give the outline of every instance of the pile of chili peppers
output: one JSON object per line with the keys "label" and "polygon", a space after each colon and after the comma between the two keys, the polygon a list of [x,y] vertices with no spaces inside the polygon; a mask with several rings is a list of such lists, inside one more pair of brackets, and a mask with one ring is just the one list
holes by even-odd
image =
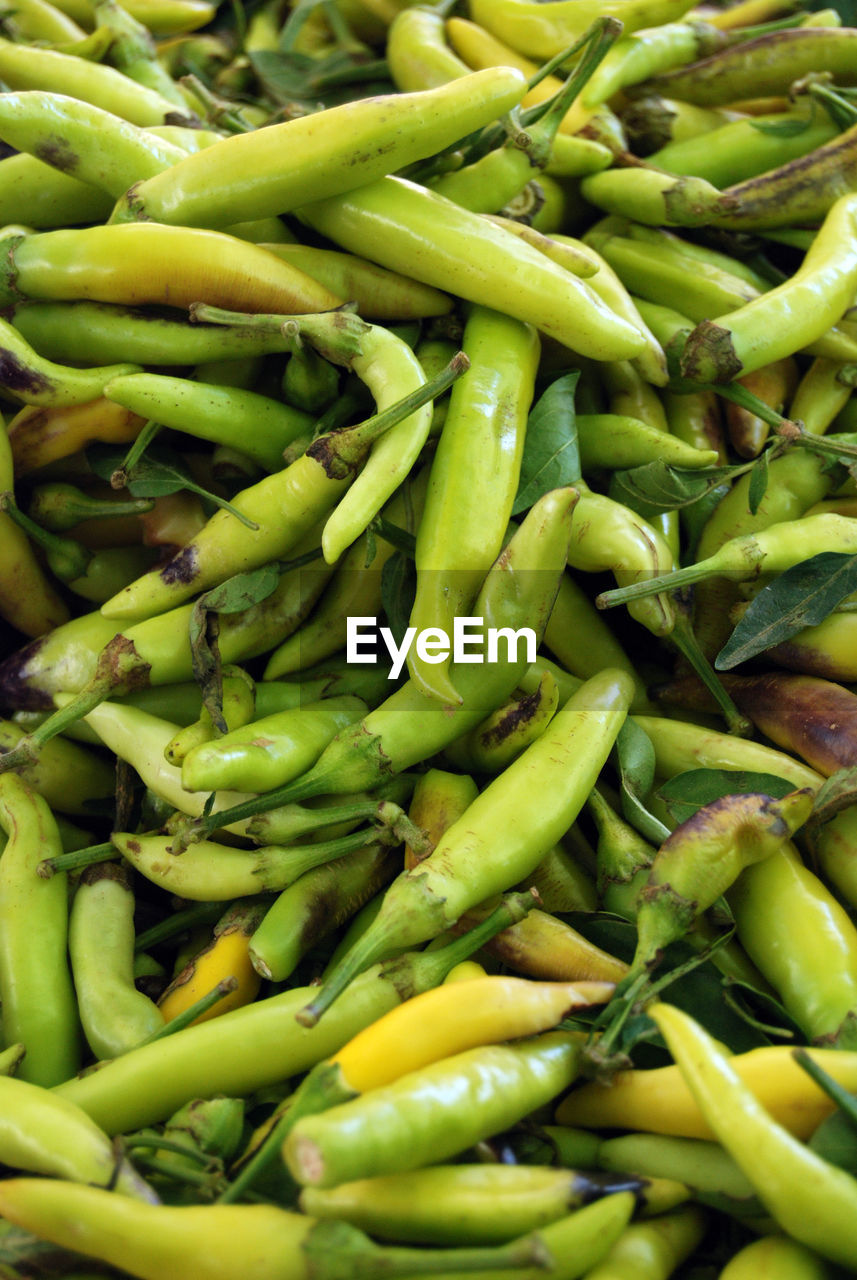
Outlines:
{"label": "pile of chili peppers", "polygon": [[837,12],[766,0],[693,8],[688,0],[441,0],[269,0],[220,10],[209,0],[19,0],[0,16],[0,621],[0,1275],[158,1280],[316,1280],[426,1275],[614,1280],[832,1280],[857,1271],[857,380],[857,33]]}

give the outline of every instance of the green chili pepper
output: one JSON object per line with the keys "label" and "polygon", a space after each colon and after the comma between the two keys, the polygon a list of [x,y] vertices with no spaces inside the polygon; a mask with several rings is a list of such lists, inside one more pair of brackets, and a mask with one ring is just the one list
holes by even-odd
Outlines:
{"label": "green chili pepper", "polygon": [[674,436],[654,428],[638,418],[613,413],[603,414],[577,414],[576,419],[582,466],[586,471],[592,468],[627,468],[646,464],[659,458],[669,464],[682,467],[699,468],[713,466],[717,460],[717,453],[711,449],[703,451]]}
{"label": "green chili pepper", "polygon": [[27,1052],[18,1073],[23,1080],[47,1086],[58,1083],[76,1070],[80,1056],[78,1015],[67,955],[68,910],[66,878],[63,874],[44,881],[35,872],[41,859],[61,853],[61,837],[46,801],[15,774],[5,774],[0,781],[0,824],[8,836],[0,864],[0,994],[2,998],[4,1033],[10,1042],[22,1042]]}
{"label": "green chili pepper", "polygon": [[436,87],[471,74],[471,67],[454,53],[447,42],[443,14],[424,5],[416,5],[401,10],[394,18],[387,32],[385,54],[393,81],[399,91],[405,93]]}
{"label": "green chili pepper", "polygon": [[[493,659],[479,668],[462,663],[460,675],[454,666],[456,684],[464,701],[451,709],[431,702],[409,681],[355,726],[334,738],[311,771],[294,782],[268,795],[265,802],[241,809],[227,819],[250,817],[263,808],[331,793],[347,793],[376,788],[392,774],[396,774],[429,757],[475,725],[511,694],[529,664],[515,637],[518,628],[530,627],[538,641],[548,615],[567,549],[574,490],[553,490],[532,507],[522,525],[489,571],[474,607],[488,629],[505,630],[506,646],[486,655]],[[214,828],[201,821],[187,826],[183,840],[195,838]]]}
{"label": "green chili pepper", "polygon": [[785,282],[736,310],[701,322],[687,340],[680,361],[681,373],[692,381],[709,383],[726,381],[802,349],[819,338],[844,315],[851,302],[857,282],[857,256],[854,252],[854,221],[857,216],[857,195],[843,195],[832,205],[812,245],[797,271]]}
{"label": "green chili pepper", "polygon": [[417,184],[401,178],[386,177],[349,193],[302,207],[297,214],[301,220],[351,252],[360,253],[383,266],[413,275],[416,279],[538,327],[581,354],[598,359],[622,359],[636,356],[645,344],[639,332],[608,310],[585,282],[564,271],[506,231]]}
{"label": "green chili pepper", "polygon": [[790,793],[780,801],[761,795],[730,795],[705,805],[673,831],[657,852],[636,901],[637,946],[631,969],[632,974],[656,964],[664,947],[686,933],[692,923],[732,885],[744,868],[773,855],[808,818],[815,792],[807,788]]}
{"label": "green chili pepper", "polygon": [[832,73],[840,85],[857,83],[857,55],[854,29],[848,28],[803,27],[768,32],[719,51],[702,60],[652,78],[640,89],[708,106],[714,106],[742,100],[786,93],[793,82],[822,67]]}
{"label": "green chili pepper", "polygon": [[807,154],[836,138],[837,129],[825,112],[816,106],[811,113],[798,107],[788,112],[779,112],[733,120],[705,133],[678,141],[672,141],[647,156],[647,163],[677,174],[691,174],[703,178],[721,188],[745,181]]}
{"label": "green chili pepper", "polygon": [[739,940],[770,983],[801,1030],[812,1042],[852,1050],[857,1042],[857,932],[843,907],[815,874],[804,865],[793,846],[786,846],[767,861],[745,871],[726,896],[735,917]]}
{"label": "green chili pepper", "polygon": [[[265,248],[304,271],[340,297],[353,301],[359,314],[366,320],[396,321],[447,314],[452,308],[452,300],[446,295],[405,275],[389,271],[360,257],[331,249],[296,244],[265,244]],[[454,346],[440,366],[445,365],[455,353]]]}
{"label": "green chili pepper", "polygon": [[200,1280],[227,1280],[251,1260],[257,1280],[355,1280],[380,1268],[389,1277],[479,1271],[549,1265],[550,1256],[538,1233],[503,1246],[429,1251],[376,1245],[361,1232],[343,1223],[322,1222],[272,1205],[148,1205],[90,1187],[44,1179],[8,1179],[4,1184],[0,1201],[4,1216],[55,1242],[118,1266],[133,1251],[135,1272],[145,1280],[154,1280],[192,1268]]}
{"label": "green chili pepper", "polygon": [[[287,212],[302,204],[324,199],[365,184],[438,151],[495,119],[520,101],[527,87],[523,77],[511,67],[473,73],[432,90],[362,99],[293,119],[284,123],[223,139],[212,147],[185,157],[162,174],[135,184],[120,201],[112,217],[115,222],[144,219],[195,226],[218,226]],[[285,147],[290,163],[284,169],[280,159]]]}
{"label": "green chili pepper", "polygon": [[251,938],[250,955],[254,967],[265,979],[283,981],[290,976],[305,953],[319,941],[348,920],[366,902],[380,892],[395,875],[400,865],[399,856],[387,846],[369,843],[365,848],[307,871],[277,897]]}
{"label": "green chili pepper", "polygon": [[469,11],[472,20],[496,35],[521,53],[541,59],[549,58],[559,53],[588,26],[597,15],[606,13],[622,22],[626,34],[643,27],[652,27],[678,19],[691,7],[686,0],[660,0],[655,4],[642,4],[634,0],[612,0],[605,6],[581,5],[575,0],[556,0],[546,12],[535,0],[471,0]]}
{"label": "green chili pepper", "polygon": [[439,1165],[406,1173],[368,1178],[327,1189],[306,1186],[299,1197],[302,1210],[312,1216],[345,1220],[383,1238],[431,1244],[498,1243],[542,1227],[603,1196],[637,1190],[634,1178],[609,1178],[547,1167],[475,1164]]}
{"label": "green chili pepper", "polygon": [[4,1165],[22,1171],[112,1188],[122,1195],[155,1203],[157,1196],[124,1157],[118,1158],[114,1145],[97,1125],[78,1107],[49,1090],[21,1079],[5,1075],[0,1078],[0,1093],[3,1099],[3,1121],[0,1127],[0,1148]]}
{"label": "green chili pepper", "polygon": [[582,101],[585,107],[595,107],[608,100],[621,90],[659,73],[665,72],[712,53],[725,43],[726,38],[723,32],[702,20],[658,24],[622,36],[592,76],[582,93]]}
{"label": "green chili pepper", "polygon": [[163,124],[175,110],[175,104],[156,91],[136,83],[114,68],[73,55],[32,45],[16,44],[4,39],[0,43],[0,75],[10,90],[46,90],[60,93],[107,110],[131,123],[142,127]]}
{"label": "green chili pepper", "polygon": [[283,352],[285,344],[281,333],[257,329],[190,323],[113,303],[32,301],[17,304],[11,312],[12,321],[24,338],[44,356],[61,362],[84,363],[93,360],[109,363],[130,357],[139,365],[192,365],[203,362]]}
{"label": "green chili pepper", "polygon": [[234,664],[225,664],[220,670],[220,724],[216,726],[209,708],[201,705],[198,718],[183,726],[165,748],[165,757],[169,763],[180,766],[189,751],[205,742],[213,741],[222,733],[227,733],[248,723],[256,713],[255,682],[242,668]]}
{"label": "green chili pepper", "polygon": [[260,792],[273,790],[305,772],[311,766],[338,731],[360,719],[369,711],[364,701],[352,696],[323,699],[253,720],[210,742],[201,744],[188,753],[182,763],[182,783],[189,791],[210,791],[222,787]]}
{"label": "green chili pepper", "polygon": [[105,26],[114,36],[109,52],[109,62],[132,80],[157,92],[173,103],[175,108],[191,120],[195,120],[196,116],[191,106],[193,95],[183,93],[181,86],[176,84],[167,70],[159,61],[155,41],[148,28],[114,0],[97,0],[93,8],[97,27]]}
{"label": "green chili pepper", "polygon": [[309,277],[258,246],[218,231],[148,223],[123,226],[92,226],[46,232],[4,240],[1,294],[4,305],[26,297],[62,300],[86,299],[130,305],[149,302],[181,308],[202,301],[219,306],[288,312],[325,311],[342,301]]}
{"label": "green chili pepper", "polygon": [[0,98],[0,136],[9,144],[72,177],[105,192],[115,200],[134,182],[159,172],[184,158],[185,149],[130,123],[119,115],[74,96],[36,88],[17,92],[7,91]]}
{"label": "green chili pepper", "polygon": [[134,986],[133,973],[134,939],[134,898],[127,875],[116,862],[89,868],[82,875],[73,900],[69,920],[69,951],[81,1022],[89,1047],[98,1059],[115,1057],[133,1047],[163,1025],[163,1018],[154,1002]]}
{"label": "green chili pepper", "polygon": [[666,1280],[700,1243],[707,1227],[707,1220],[702,1210],[695,1206],[684,1206],[671,1212],[662,1214],[648,1221],[631,1223],[615,1243],[601,1263],[588,1271],[586,1280]]}
{"label": "green chili pepper", "polygon": [[361,1177],[402,1172],[456,1154],[483,1138],[503,1130],[568,1088],[579,1071],[582,1049],[581,1037],[569,1032],[550,1032],[512,1044],[483,1046],[449,1057],[316,1115],[305,1116],[298,1120],[285,1142],[283,1154],[291,1174],[301,1185],[329,1187]]}
{"label": "green chili pepper", "polygon": [[669,547],[661,535],[651,524],[622,504],[592,491],[580,480],[576,486],[582,493],[574,514],[568,562],[572,568],[587,572],[595,572],[610,569],[619,582],[636,582],[643,590],[632,595],[632,616],[656,635],[668,635],[675,626],[674,606],[666,594],[658,595],[653,607],[638,609],[634,603],[638,597],[653,594],[645,588],[653,581],[652,574],[660,565],[673,563],[673,557]]}
{"label": "green chili pepper", "polygon": [[272,996],[136,1049],[103,1065],[98,1071],[65,1082],[56,1092],[76,1103],[110,1134],[124,1132],[164,1120],[188,1100],[218,1095],[244,1096],[302,1073],[339,1050],[360,1031],[395,1006],[421,991],[440,985],[447,973],[493,935],[530,910],[533,898],[511,895],[488,922],[439,950],[407,954],[375,967],[359,977],[319,1029],[301,1029],[293,1017],[314,989],[306,986]]}
{"label": "green chili pepper", "polygon": [[[469,313],[461,345],[471,361],[468,374],[452,388],[444,428],[430,471],[425,509],[417,529],[416,553],[417,587],[409,625],[417,628],[438,627],[450,634],[455,617],[467,615],[486,572],[502,548],[518,484],[527,415],[531,404],[541,345],[533,327],[477,305]],[[407,665],[413,682],[429,696],[454,705],[460,698],[449,677],[449,658],[441,662],[423,660],[412,651]]]}
{"label": "green chili pepper", "polygon": [[[674,1007],[660,1003],[649,1010],[716,1137],[737,1162],[772,1216],[789,1235],[830,1259],[852,1267],[855,1261],[855,1244],[849,1225],[857,1204],[857,1184],[851,1176],[816,1156],[806,1145],[797,1141],[772,1119],[734,1071],[725,1052],[693,1018]],[[802,1212],[795,1213],[796,1204],[800,1204]]]}
{"label": "green chili pepper", "polygon": [[559,688],[549,671],[545,671],[535,689],[513,697],[467,735],[458,739],[446,749],[445,758],[457,768],[474,773],[498,774],[544,731],[554,714],[559,703]]}
{"label": "green chili pepper", "polygon": [[852,546],[857,550],[857,527],[851,518],[832,514],[821,514],[771,526],[758,532],[729,540],[710,556],[694,564],[631,586],[602,593],[597,599],[598,606],[606,608],[619,603],[687,585],[713,574],[734,575],[737,580],[754,578],[760,574],[781,572],[795,564],[824,551],[851,552]]}
{"label": "green chili pepper", "polygon": [[[605,665],[623,670],[631,677],[636,687],[632,709],[641,711],[650,705],[645,685],[623,647],[592,602],[590,597],[570,574],[564,573],[560,580],[559,588],[544,634],[544,644],[574,679],[586,679],[598,673]],[[551,663],[547,668],[559,683],[563,702],[575,691],[567,677],[563,682],[563,671]]]}
{"label": "green chili pepper", "polygon": [[129,369],[123,374],[114,373],[102,383],[103,394],[110,400],[123,405],[144,418],[156,420],[159,424],[219,444],[229,444],[239,448],[268,471],[275,471],[283,466],[283,451],[298,438],[310,431],[313,419],[308,414],[256,391]]}
{"label": "green chili pepper", "polygon": [[[569,700],[540,737],[479,795],[463,816],[446,833],[432,854],[412,870],[402,874],[387,891],[380,914],[300,1016],[305,1025],[312,1025],[355,975],[391,948],[431,938],[456,921],[468,909],[525,878],[573,821],[605,760],[628,708],[634,686],[624,673],[608,669],[590,680]],[[479,852],[491,848],[490,859]]]}

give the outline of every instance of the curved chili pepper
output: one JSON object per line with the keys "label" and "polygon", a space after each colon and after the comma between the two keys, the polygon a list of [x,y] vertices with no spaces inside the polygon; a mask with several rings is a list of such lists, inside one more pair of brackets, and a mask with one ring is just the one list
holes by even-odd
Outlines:
{"label": "curved chili pepper", "polygon": [[[857,1207],[857,1183],[850,1175],[821,1159],[773,1121],[734,1072],[729,1057],[693,1018],[672,1006],[660,1004],[650,1011],[681,1071],[723,1146],[733,1155],[773,1217],[793,1237],[834,1261],[854,1266],[856,1245],[846,1224]],[[793,1212],[796,1196],[804,1209],[799,1216]]]}
{"label": "curved chili pepper", "polygon": [[118,403],[144,419],[153,419],[161,425],[219,444],[229,444],[240,449],[269,472],[282,468],[284,450],[297,439],[310,431],[313,420],[309,414],[255,391],[197,380],[129,369],[122,374],[114,371],[98,388],[108,400]]}
{"label": "curved chili pepper", "polygon": [[840,84],[854,84],[857,64],[854,30],[849,28],[803,27],[768,32],[719,51],[702,60],[652,78],[641,89],[708,106],[785,93],[794,81],[821,67],[833,73]]}
{"label": "curved chili pepper", "polygon": [[664,946],[682,936],[697,917],[720,897],[747,867],[774,855],[806,820],[812,808],[814,792],[807,788],[790,793],[780,801],[761,795],[729,795],[704,806],[674,830],[656,853],[637,899],[636,918],[638,941],[631,969],[633,974],[656,963]]}
{"label": "curved chili pepper", "polygon": [[114,1145],[97,1125],[78,1107],[41,1086],[4,1074],[0,1079],[0,1095],[3,1099],[3,1120],[0,1126],[0,1147],[4,1164],[17,1170],[111,1188],[122,1195],[155,1203],[158,1198],[125,1157],[118,1160]]}
{"label": "curved chili pepper", "polygon": [[644,1222],[631,1223],[616,1242],[602,1262],[588,1273],[588,1280],[659,1280],[672,1274],[676,1269],[694,1250],[703,1238],[708,1224],[705,1214],[697,1205],[680,1207]]}
{"label": "curved chili pepper", "polygon": [[374,967],[359,977],[319,1028],[311,1030],[298,1028],[294,1016],[315,988],[299,987],[234,1010],[228,1018],[204,1022],[136,1049],[103,1065],[97,1072],[66,1081],[56,1092],[81,1106],[108,1134],[126,1132],[163,1120],[191,1099],[218,1095],[243,1096],[303,1073],[338,1051],[359,1032],[396,1005],[442,983],[446,974],[495,932],[529,909],[531,897],[522,905],[519,894],[481,928],[432,952],[412,952]]}
{"label": "curved chili pepper", "polygon": [[710,556],[682,569],[650,579],[649,583],[639,583],[603,593],[596,599],[600,607],[606,607],[693,583],[712,574],[733,575],[736,580],[751,579],[763,572],[772,573],[782,572],[793,565],[809,558],[807,551],[816,554],[826,551],[849,552],[857,547],[857,523],[849,517],[831,514],[802,517],[790,523],[775,524],[754,534],[749,534],[729,540]]}
{"label": "curved chili pepper", "polygon": [[452,1249],[437,1253],[404,1247],[376,1245],[358,1230],[343,1223],[319,1222],[308,1216],[271,1205],[149,1205],[94,1188],[57,1180],[20,1178],[5,1180],[0,1198],[4,1216],[61,1245],[83,1252],[117,1266],[132,1250],[138,1277],[151,1280],[192,1268],[200,1280],[227,1280],[252,1258],[257,1280],[355,1280],[380,1267],[391,1277],[486,1270],[493,1266],[521,1268],[531,1262],[537,1267],[550,1257],[537,1232],[509,1245]]}
{"label": "curved chili pepper", "polygon": [[250,962],[249,939],[264,914],[264,904],[251,899],[235,903],[216,924],[211,942],[192,958],[175,976],[158,998],[158,1007],[166,1024],[187,1010],[225,978],[235,977],[237,986],[208,1010],[188,1025],[192,1026],[251,1003],[257,996],[262,981]]}
{"label": "curved chili pepper", "polygon": [[254,717],[256,700],[255,683],[242,667],[227,663],[220,671],[220,712],[223,723],[216,728],[208,707],[201,706],[199,717],[181,728],[165,749],[165,757],[169,763],[180,766],[190,750],[218,738],[222,732],[228,733],[248,723]]}
{"label": "curved chili pepper", "polygon": [[713,53],[725,43],[726,37],[721,30],[704,21],[664,22],[623,35],[594,73],[581,94],[584,106],[595,107],[606,101],[622,90],[649,78]]}
{"label": "curved chili pepper", "polygon": [[749,870],[732,886],[727,898],[735,915],[738,937],[806,1036],[814,1042],[850,1050],[857,1046],[857,931],[843,907],[812,871],[805,867],[793,846],[787,846],[776,853],[769,866],[762,864]]}
{"label": "curved chili pepper", "polygon": [[[647,156],[647,163],[677,174],[695,174],[722,188],[745,181],[807,154],[836,138],[836,127],[824,111],[817,107],[811,114],[798,108],[789,111],[724,122],[718,127],[688,138],[672,141]],[[788,130],[789,121],[794,123],[793,130]]]}
{"label": "curved chili pepper", "polygon": [[[440,150],[495,119],[520,101],[526,87],[523,77],[511,67],[472,73],[417,94],[380,95],[315,112],[273,126],[224,138],[212,147],[187,156],[160,174],[135,183],[118,204],[111,221],[147,220],[189,226],[220,226],[283,213],[313,201],[324,200],[368,183]],[[289,166],[280,164],[283,147],[289,152]]]}
{"label": "curved chili pepper", "polygon": [[135,902],[127,873],[115,862],[85,869],[78,884],[69,916],[69,954],[82,1027],[89,1047],[98,1059],[112,1058],[135,1046],[164,1024],[164,1019],[153,1001],[135,987],[133,971]]}
{"label": "curved chili pepper", "polygon": [[280,786],[303,773],[311,766],[338,731],[362,718],[369,711],[364,701],[352,696],[342,696],[319,700],[253,720],[191,750],[182,761],[182,783],[189,791],[211,791],[223,787],[239,790],[263,792]]}
{"label": "curved chili pepper", "polygon": [[787,281],[732,312],[702,321],[688,338],[680,359],[681,373],[692,381],[710,383],[728,381],[797,351],[818,339],[843,316],[851,303],[857,282],[857,254],[853,251],[857,196],[843,195],[832,204],[817,235],[798,269]]}
{"label": "curved chili pepper", "polygon": [[[588,1129],[619,1129],[709,1141],[717,1137],[675,1064],[664,1067],[618,1071],[608,1084],[590,1083],[577,1086],[560,1104],[555,1114],[558,1123]],[[798,1139],[806,1141],[821,1122],[836,1106],[795,1061],[790,1045],[764,1046],[733,1056],[730,1060],[735,1071],[768,1114]],[[847,1049],[813,1048],[808,1052],[815,1062],[852,1092],[857,1072],[857,1055]]]}
{"label": "curved chili pepper", "polygon": [[426,188],[402,178],[386,177],[352,192],[300,207],[299,218],[349,251],[359,253],[388,268],[412,274],[418,280],[532,324],[580,353],[598,359],[625,359],[638,354],[644,344],[639,332],[610,312],[584,282],[555,266],[509,233]]}
{"label": "curved chili pepper", "polygon": [[402,9],[396,16],[387,31],[385,50],[391,77],[398,90],[405,93],[437,87],[448,82],[471,74],[471,67],[459,58],[446,41],[444,17],[422,4]]}
{"label": "curved chili pepper", "polygon": [[16,774],[5,774],[0,781],[0,824],[8,836],[0,863],[0,995],[3,1003],[5,1033],[10,1042],[22,1042],[27,1052],[18,1072],[23,1080],[47,1086],[57,1084],[77,1069],[80,1057],[78,1014],[67,955],[68,913],[68,892],[64,873],[45,881],[35,873],[42,859],[62,852],[59,831],[45,800]]}
{"label": "curved chili pepper", "polygon": [[559,704],[559,687],[551,674],[545,670],[538,685],[533,691],[515,696],[469,733],[453,743],[446,749],[445,756],[454,766],[463,770],[477,773],[498,774],[546,729]]}

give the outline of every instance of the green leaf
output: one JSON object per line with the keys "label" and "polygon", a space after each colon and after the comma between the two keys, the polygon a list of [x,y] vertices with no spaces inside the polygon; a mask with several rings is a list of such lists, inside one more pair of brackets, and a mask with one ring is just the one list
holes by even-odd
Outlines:
{"label": "green leaf", "polygon": [[785,641],[807,627],[817,625],[832,613],[843,600],[857,590],[857,555],[833,552],[825,552],[801,562],[779,575],[754,598],[715,661],[717,670],[728,670],[776,645]]}
{"label": "green leaf", "polygon": [[[163,496],[184,490],[196,493],[217,506],[227,510],[246,527],[255,530],[260,526],[225,500],[209,491],[194,481],[179,454],[165,446],[149,447],[127,476],[127,489],[132,496],[145,498]],[[124,466],[126,454],[121,451],[101,448],[97,446],[86,451],[86,458],[93,471],[100,477],[109,481],[114,472]]]}
{"label": "green leaf", "polygon": [[759,793],[781,798],[794,789],[791,783],[772,774],[701,768],[686,771],[673,777],[660,785],[655,793],[665,804],[672,817],[680,824],[690,818],[702,807],[726,795]]}
{"label": "green leaf", "polygon": [[218,731],[224,733],[227,727],[223,715],[221,666],[218,642],[219,615],[241,612],[256,605],[271,595],[279,583],[280,575],[276,564],[269,564],[255,570],[237,574],[200,596],[194,605],[189,623],[189,638],[191,650],[193,675],[201,690],[203,703]]}
{"label": "green leaf", "polygon": [[745,465],[696,469],[679,468],[658,460],[635,468],[614,473],[609,486],[609,495],[646,518],[669,511],[687,507],[701,500],[725,483],[748,470]]}
{"label": "green leaf", "polygon": [[416,586],[416,573],[412,559],[398,549],[386,562],[381,572],[381,595],[382,605],[390,628],[398,645],[402,644],[414,602]]}
{"label": "green leaf", "polygon": [[816,825],[829,821],[838,813],[857,802],[857,767],[847,767],[837,771],[827,778],[816,794],[812,814],[812,822]]}
{"label": "green leaf", "polygon": [[813,122],[812,117],[808,115],[806,119],[795,118],[773,122],[766,122],[759,120],[750,120],[751,126],[759,132],[772,137],[789,138],[798,136],[807,130]]}
{"label": "green leaf", "polygon": [[574,395],[580,371],[575,370],[556,379],[546,390],[533,407],[529,416],[523,454],[519,486],[512,513],[518,514],[528,509],[549,491],[566,486],[581,478],[580,460],[577,439]]}
{"label": "green leaf", "polygon": [[647,733],[631,719],[627,719],[617,737],[615,751],[617,757],[621,781],[621,802],[624,816],[644,837],[657,845],[661,844],[669,834],[669,829],[645,807],[644,799],[651,790],[654,782],[656,757],[654,747]]}
{"label": "green leaf", "polygon": [[768,460],[768,454],[766,450],[757,459],[750,473],[750,480],[748,492],[748,506],[752,515],[756,514],[767,490],[769,473]]}

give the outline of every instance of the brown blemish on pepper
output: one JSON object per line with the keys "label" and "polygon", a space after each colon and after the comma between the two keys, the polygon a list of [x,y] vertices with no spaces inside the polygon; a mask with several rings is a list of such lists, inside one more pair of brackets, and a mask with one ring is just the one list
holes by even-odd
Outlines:
{"label": "brown blemish on pepper", "polygon": [[23,364],[17,355],[5,348],[0,348],[0,385],[12,392],[37,394],[53,390],[54,384],[52,380]]}
{"label": "brown blemish on pepper", "polygon": [[31,661],[36,658],[45,642],[45,638],[39,637],[11,655],[0,666],[0,708],[10,711],[21,710],[52,710],[54,706],[52,696],[29,683],[28,670]]}
{"label": "brown blemish on pepper", "polygon": [[538,688],[531,693],[524,695],[508,708],[494,726],[479,734],[480,742],[484,747],[497,746],[509,739],[519,729],[528,725],[538,713],[542,700],[542,690]]}
{"label": "brown blemish on pepper", "polygon": [[167,563],[160,571],[160,576],[163,582],[168,585],[182,585],[192,583],[198,574],[198,554],[196,548],[191,545],[184,548]]}
{"label": "brown blemish on pepper", "polygon": [[336,445],[337,432],[331,432],[318,438],[310,444],[306,451],[305,456],[312,458],[322,469],[327,477],[332,480],[347,479],[352,473],[354,469],[352,465],[342,459]]}
{"label": "brown blemish on pepper", "polygon": [[34,151],[35,157],[54,168],[67,173],[73,173],[78,166],[80,157],[70,146],[67,141],[57,136],[48,136]]}

